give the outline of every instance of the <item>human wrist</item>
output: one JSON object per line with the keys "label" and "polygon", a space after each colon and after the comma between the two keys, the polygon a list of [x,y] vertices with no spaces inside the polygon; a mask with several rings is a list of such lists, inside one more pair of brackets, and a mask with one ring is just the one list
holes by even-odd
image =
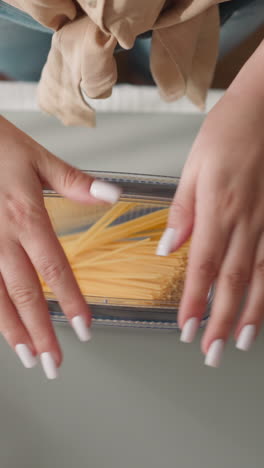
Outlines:
{"label": "human wrist", "polygon": [[248,60],[242,68],[238,74],[229,87],[226,93],[228,96],[239,97],[241,100],[254,102],[257,107],[264,106],[264,82],[263,78],[264,60],[264,39],[258,47],[252,56]]}

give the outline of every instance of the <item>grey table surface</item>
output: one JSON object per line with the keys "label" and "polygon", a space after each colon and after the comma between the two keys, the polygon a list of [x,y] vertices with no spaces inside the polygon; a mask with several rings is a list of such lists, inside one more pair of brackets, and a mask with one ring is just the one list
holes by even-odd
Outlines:
{"label": "grey table surface", "polygon": [[[40,368],[24,370],[13,353],[1,338],[0,345],[0,408],[1,412],[0,437],[0,468],[51,468],[136,468],[170,468],[175,466],[181,468],[243,468],[263,466],[264,447],[263,438],[263,396],[264,392],[263,357],[263,333],[259,338],[250,353],[236,351],[232,339],[227,347],[222,366],[217,370],[205,368],[199,346],[199,339],[192,345],[180,345],[178,332],[142,330],[95,328],[91,343],[80,344],[69,327],[60,325],[56,327],[65,357],[58,381],[46,382]],[[59,156],[82,168],[179,175],[188,151],[201,123],[200,116],[142,115],[101,115],[96,130],[64,128],[53,119],[39,114],[5,113],[7,117]]]}

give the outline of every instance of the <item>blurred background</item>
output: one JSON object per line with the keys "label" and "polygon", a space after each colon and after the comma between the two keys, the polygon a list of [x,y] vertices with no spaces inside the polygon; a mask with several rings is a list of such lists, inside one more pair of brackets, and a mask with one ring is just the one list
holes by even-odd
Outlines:
{"label": "blurred background", "polygon": [[[57,325],[56,329],[66,358],[57,381],[47,382],[40,368],[25,370],[1,337],[0,342],[0,408],[1,414],[0,435],[0,468],[32,467],[36,468],[136,468],[194,468],[245,468],[262,466],[264,457],[263,434],[264,413],[263,406],[264,381],[263,368],[264,343],[263,332],[249,354],[236,351],[232,339],[227,347],[222,365],[218,370],[205,368],[199,346],[199,336],[193,345],[179,344],[179,334],[175,331],[161,331],[103,328],[94,328],[92,342],[81,345],[68,325]],[[97,129],[65,128],[55,119],[39,112],[19,112],[4,110],[3,115],[55,154],[83,169],[106,170],[179,176],[194,139],[204,118],[203,114],[154,114],[106,113],[98,115]],[[264,26],[258,26],[250,35],[219,59],[213,84],[214,88],[226,88],[264,36]],[[140,83],[140,76],[129,73],[127,58],[121,51],[119,55],[120,82]]]}

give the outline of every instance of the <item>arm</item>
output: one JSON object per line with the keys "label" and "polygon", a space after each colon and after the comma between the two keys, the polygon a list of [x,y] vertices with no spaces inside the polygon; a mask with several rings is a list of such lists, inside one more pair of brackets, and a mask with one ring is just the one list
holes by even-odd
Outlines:
{"label": "arm", "polygon": [[75,201],[89,204],[94,203],[96,198],[113,204],[118,198],[121,192],[117,187],[97,181],[54,156],[27,135],[0,116],[0,214],[1,218],[0,243],[0,330],[9,344],[17,353],[26,367],[31,367],[36,363],[35,356],[39,355],[48,378],[55,378],[62,359],[62,355],[57,338],[50,319],[47,306],[40,284],[37,272],[51,288],[69,321],[82,341],[89,340],[89,327],[91,323],[91,315],[79,288],[64,252],[54,232],[43,202],[42,189],[47,186]]}
{"label": "arm", "polygon": [[[191,234],[192,238],[185,288],[180,309],[179,319],[182,330],[182,341],[189,342],[194,338],[205,309],[208,291],[212,283],[216,282],[216,289],[210,318],[202,340],[202,349],[206,356],[205,363],[212,366],[218,366],[226,342],[235,323],[235,338],[239,349],[247,350],[259,331],[264,315],[264,291],[263,287],[264,269],[264,185],[263,181],[264,171],[264,41],[245,65],[220,101],[208,115],[195,141],[185,166],[180,184],[171,207],[168,223],[170,234],[167,238],[167,252],[177,249]],[[243,311],[238,315],[239,308],[245,289],[249,285],[249,293]]]}

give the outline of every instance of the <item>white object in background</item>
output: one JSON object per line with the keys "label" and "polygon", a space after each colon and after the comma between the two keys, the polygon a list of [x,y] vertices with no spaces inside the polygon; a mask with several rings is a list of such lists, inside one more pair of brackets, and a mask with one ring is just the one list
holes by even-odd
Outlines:
{"label": "white object in background", "polygon": [[[180,113],[201,114],[201,111],[195,106],[185,97],[182,98],[175,102],[167,103],[160,98],[157,88],[150,86],[118,85],[113,88],[112,96],[106,99],[100,100],[87,98],[83,95],[88,104],[98,112],[116,112],[139,113]],[[37,83],[19,82],[8,82],[4,81],[0,83],[0,111],[39,111],[36,95]],[[208,112],[218,101],[223,94],[223,90],[209,90],[206,106]]]}

